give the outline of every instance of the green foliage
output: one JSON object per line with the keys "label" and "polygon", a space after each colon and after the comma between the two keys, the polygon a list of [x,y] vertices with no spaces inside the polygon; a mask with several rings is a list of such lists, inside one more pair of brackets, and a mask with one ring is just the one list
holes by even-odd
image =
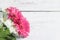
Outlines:
{"label": "green foliage", "polygon": [[2,27],[0,24],[0,40],[16,40],[15,36],[14,35],[10,33],[9,29],[3,24]]}

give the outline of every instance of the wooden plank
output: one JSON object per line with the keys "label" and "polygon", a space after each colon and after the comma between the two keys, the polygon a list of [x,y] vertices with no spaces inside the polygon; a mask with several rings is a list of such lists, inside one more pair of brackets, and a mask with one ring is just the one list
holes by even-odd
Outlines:
{"label": "wooden plank", "polygon": [[21,10],[31,10],[29,11],[34,10],[39,10],[37,11],[42,10],[51,10],[55,11],[58,10],[59,12],[60,8],[60,0],[0,0],[0,8],[4,8],[12,6],[19,8]]}

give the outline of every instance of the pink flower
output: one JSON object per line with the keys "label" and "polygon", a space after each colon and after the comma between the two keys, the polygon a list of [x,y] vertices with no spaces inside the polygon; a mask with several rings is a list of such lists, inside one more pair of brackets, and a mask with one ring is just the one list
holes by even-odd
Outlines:
{"label": "pink flower", "polygon": [[7,8],[6,10],[8,14],[8,19],[11,19],[14,23],[16,28],[19,35],[23,37],[27,37],[28,36],[30,31],[30,27],[29,22],[25,19],[27,18],[24,18],[20,11],[14,7],[9,7],[11,8]]}

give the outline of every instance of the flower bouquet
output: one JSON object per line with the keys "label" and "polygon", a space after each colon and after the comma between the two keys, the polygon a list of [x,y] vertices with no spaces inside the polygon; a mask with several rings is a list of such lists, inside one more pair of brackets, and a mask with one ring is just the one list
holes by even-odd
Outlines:
{"label": "flower bouquet", "polygon": [[30,30],[30,26],[29,23],[19,10],[14,7],[11,7],[7,8],[3,11],[4,10],[0,11],[0,40],[16,40],[16,37],[22,38],[26,38],[29,34]]}

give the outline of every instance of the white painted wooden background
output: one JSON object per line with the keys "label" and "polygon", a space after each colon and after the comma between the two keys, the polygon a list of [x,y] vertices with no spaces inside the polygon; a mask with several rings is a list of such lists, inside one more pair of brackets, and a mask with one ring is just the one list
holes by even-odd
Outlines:
{"label": "white painted wooden background", "polygon": [[[60,40],[60,12],[22,12],[22,13],[28,20],[30,22],[31,28],[30,36],[28,38],[22,39],[16,39],[19,40]],[[31,10],[29,11],[33,10],[37,10],[36,11],[40,10],[44,10],[55,11],[60,11],[60,0],[0,0],[0,8],[4,9],[10,6],[13,6],[19,8],[21,10]]]}
{"label": "white painted wooden background", "polygon": [[10,6],[14,6],[19,8],[21,10],[60,10],[60,0],[0,0],[0,6],[1,8],[5,8]]}

